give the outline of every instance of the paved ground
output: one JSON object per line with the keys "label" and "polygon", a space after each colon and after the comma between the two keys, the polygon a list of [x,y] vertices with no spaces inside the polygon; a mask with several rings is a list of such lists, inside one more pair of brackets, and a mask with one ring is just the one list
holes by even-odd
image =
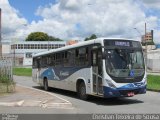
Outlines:
{"label": "paved ground", "polygon": [[[45,114],[51,114],[55,113],[60,114],[69,114],[67,113],[73,114],[78,113],[76,114],[99,113],[108,113],[106,114],[112,113],[110,114],[117,113],[132,113],[136,114],[147,113],[160,113],[160,93],[156,92],[152,92],[148,91],[146,94],[138,95],[129,98],[111,99],[106,99],[95,97],[89,97],[91,98],[87,101],[84,101],[77,98],[76,93],[68,91],[56,89],[51,89],[50,94],[53,94],[59,97],[71,102],[73,107],[64,109],[54,108],[32,107],[24,107],[26,106],[20,107],[11,107],[1,106],[0,109],[0,113],[22,113]],[[15,81],[16,79],[17,84],[20,84],[24,86],[35,88],[38,90],[42,90],[34,83],[33,83],[30,77],[22,77],[14,76]]]}
{"label": "paved ground", "polygon": [[72,104],[68,101],[57,96],[53,94],[36,89],[26,87],[18,85],[17,84],[15,93],[5,96],[0,97],[0,106],[22,107],[35,107],[52,108],[71,108],[72,106]]}

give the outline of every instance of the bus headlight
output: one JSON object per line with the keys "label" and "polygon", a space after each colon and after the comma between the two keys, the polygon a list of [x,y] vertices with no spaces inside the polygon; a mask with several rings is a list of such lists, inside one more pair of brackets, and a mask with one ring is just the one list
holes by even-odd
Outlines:
{"label": "bus headlight", "polygon": [[116,88],[116,87],[110,80],[106,79],[107,83],[109,87]]}

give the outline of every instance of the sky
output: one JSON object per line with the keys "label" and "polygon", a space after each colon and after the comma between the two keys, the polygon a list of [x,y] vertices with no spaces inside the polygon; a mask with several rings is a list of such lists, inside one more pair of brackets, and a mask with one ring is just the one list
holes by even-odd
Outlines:
{"label": "sky", "polygon": [[49,35],[60,38],[66,40],[76,39],[77,40],[84,40],[87,36],[88,38],[91,34],[95,34],[99,37],[119,37],[135,39],[140,40],[142,35],[145,33],[145,22],[147,25],[147,32],[154,30],[154,43],[160,43],[160,0],[93,0],[35,0],[0,0],[0,7],[2,10],[2,41],[8,40],[12,41],[19,40],[23,40],[32,32],[36,32],[38,31],[47,33]]}

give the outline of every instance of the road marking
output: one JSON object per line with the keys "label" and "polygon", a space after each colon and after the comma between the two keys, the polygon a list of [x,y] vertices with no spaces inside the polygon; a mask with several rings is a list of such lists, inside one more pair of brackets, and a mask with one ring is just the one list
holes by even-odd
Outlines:
{"label": "road marking", "polygon": [[22,106],[22,105],[24,102],[24,100],[20,100],[22,101],[14,102],[0,102],[0,106],[10,106],[8,107],[17,106]]}
{"label": "road marking", "polygon": [[[46,91],[40,90],[30,87],[25,86],[18,84],[16,85],[26,88],[31,89],[45,93],[58,98],[66,102],[67,102],[67,103],[72,105],[72,103],[67,100],[64,99],[52,93]],[[57,102],[57,104],[58,104],[58,103]]]}

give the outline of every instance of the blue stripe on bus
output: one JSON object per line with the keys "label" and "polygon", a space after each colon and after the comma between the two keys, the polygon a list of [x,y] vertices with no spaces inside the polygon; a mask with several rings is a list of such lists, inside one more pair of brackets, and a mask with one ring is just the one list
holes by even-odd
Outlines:
{"label": "blue stripe on bus", "polygon": [[143,86],[144,83],[142,82],[138,82],[134,83],[130,83],[121,87],[117,88],[120,89],[128,89],[137,88]]}

